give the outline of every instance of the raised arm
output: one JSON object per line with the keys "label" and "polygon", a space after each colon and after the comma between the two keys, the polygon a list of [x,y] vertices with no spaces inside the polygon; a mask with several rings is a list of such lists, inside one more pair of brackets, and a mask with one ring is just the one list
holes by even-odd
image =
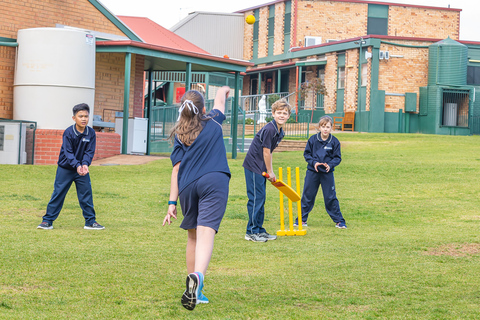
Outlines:
{"label": "raised arm", "polygon": [[213,109],[214,109],[218,110],[224,114],[225,112],[225,108],[226,100],[228,97],[230,92],[230,88],[227,86],[223,86],[217,91],[216,96],[214,100],[214,105]]}

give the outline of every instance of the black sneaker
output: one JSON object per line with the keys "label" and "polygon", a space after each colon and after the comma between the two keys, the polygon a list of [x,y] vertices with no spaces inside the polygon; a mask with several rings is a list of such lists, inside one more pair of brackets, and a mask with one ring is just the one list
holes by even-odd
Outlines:
{"label": "black sneaker", "polygon": [[188,310],[193,310],[197,304],[197,300],[198,290],[196,290],[200,288],[200,283],[199,283],[201,280],[196,273],[192,273],[187,276],[186,281],[186,289],[182,296],[181,301],[182,305]]}
{"label": "black sneaker", "polygon": [[246,234],[245,236],[245,240],[256,242],[266,242],[269,240],[266,238],[259,235],[261,234],[258,233],[256,234]]}
{"label": "black sneaker", "polygon": [[52,224],[51,224],[47,222],[42,222],[41,224],[37,226],[37,229],[43,229],[48,230],[53,229],[53,228]]}
{"label": "black sneaker", "polygon": [[277,238],[277,236],[275,235],[270,235],[269,233],[265,232],[257,234],[261,237],[266,238],[268,240],[276,240]]}
{"label": "black sneaker", "polygon": [[105,229],[105,227],[101,225],[96,222],[91,225],[86,225],[85,224],[84,229],[95,230],[101,230]]}

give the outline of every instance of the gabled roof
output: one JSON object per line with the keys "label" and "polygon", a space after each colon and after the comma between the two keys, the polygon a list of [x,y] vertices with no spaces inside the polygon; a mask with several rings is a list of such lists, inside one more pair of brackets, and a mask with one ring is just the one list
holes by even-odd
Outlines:
{"label": "gabled roof", "polygon": [[159,25],[150,19],[144,17],[116,16],[148,44],[149,44],[196,53],[209,54],[208,52],[202,49],[165,28]]}

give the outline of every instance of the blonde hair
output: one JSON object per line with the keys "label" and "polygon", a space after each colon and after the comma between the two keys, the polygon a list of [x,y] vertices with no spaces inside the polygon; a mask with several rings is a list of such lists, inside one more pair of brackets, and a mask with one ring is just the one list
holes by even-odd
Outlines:
{"label": "blonde hair", "polygon": [[272,109],[272,113],[274,113],[278,110],[281,110],[286,109],[289,114],[291,113],[291,107],[289,103],[284,99],[280,99],[278,100],[272,104],[271,109]]}
{"label": "blonde hair", "polygon": [[320,127],[327,124],[328,123],[330,123],[331,126],[333,126],[333,120],[330,116],[326,115],[324,116],[322,116],[319,121],[318,125],[319,129]]}
{"label": "blonde hair", "polygon": [[178,121],[172,129],[169,138],[173,142],[175,134],[184,145],[189,146],[193,143],[203,129],[202,122],[208,120],[204,115],[204,98],[202,94],[195,90],[188,91],[182,96],[181,101],[180,113]]}

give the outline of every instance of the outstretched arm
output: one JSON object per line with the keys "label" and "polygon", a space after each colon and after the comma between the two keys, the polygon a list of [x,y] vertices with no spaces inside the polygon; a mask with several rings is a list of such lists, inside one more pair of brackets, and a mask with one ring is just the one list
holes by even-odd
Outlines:
{"label": "outstretched arm", "polygon": [[216,96],[214,100],[214,105],[213,109],[216,109],[220,111],[224,114],[225,113],[225,109],[226,99],[228,98],[230,91],[230,87],[226,86],[223,86],[217,91]]}

